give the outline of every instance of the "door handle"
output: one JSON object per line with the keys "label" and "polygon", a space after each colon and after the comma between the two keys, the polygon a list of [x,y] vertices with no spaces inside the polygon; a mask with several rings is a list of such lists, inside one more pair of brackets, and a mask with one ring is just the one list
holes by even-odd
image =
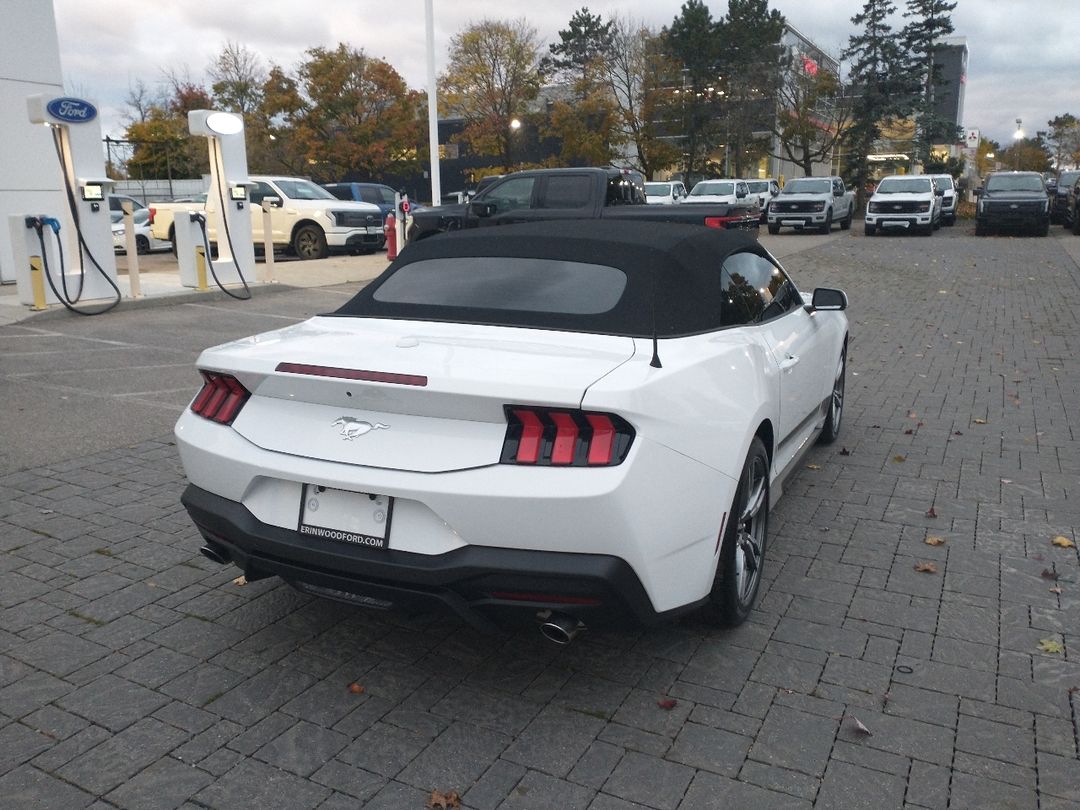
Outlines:
{"label": "door handle", "polygon": [[798,357],[788,354],[779,364],[780,371],[789,371],[797,365],[799,361]]}

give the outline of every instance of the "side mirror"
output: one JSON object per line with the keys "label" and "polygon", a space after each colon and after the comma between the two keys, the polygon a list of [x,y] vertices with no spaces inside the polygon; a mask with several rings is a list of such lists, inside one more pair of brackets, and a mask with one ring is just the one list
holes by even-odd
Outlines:
{"label": "side mirror", "polygon": [[281,208],[283,204],[282,199],[276,196],[268,196],[263,198],[263,202],[268,203],[272,207],[277,208]]}
{"label": "side mirror", "polygon": [[977,197],[981,196],[984,192],[984,188],[981,186],[976,188],[975,188],[973,193]]}
{"label": "side mirror", "polygon": [[470,209],[472,214],[480,218],[488,218],[496,213],[496,205],[482,200],[476,200],[470,203]]}
{"label": "side mirror", "polygon": [[810,313],[817,310],[830,311],[841,311],[847,309],[848,303],[846,294],[842,290],[827,288],[818,288],[813,291],[811,304],[806,308]]}
{"label": "side mirror", "polygon": [[834,189],[833,192],[833,196],[836,197],[841,197],[845,194],[844,190],[840,189]]}
{"label": "side mirror", "polygon": [[735,195],[737,199],[742,199],[747,197],[747,190],[737,190]]}
{"label": "side mirror", "polygon": [[944,195],[944,189],[942,188],[936,188],[935,191],[936,196],[943,197]]}

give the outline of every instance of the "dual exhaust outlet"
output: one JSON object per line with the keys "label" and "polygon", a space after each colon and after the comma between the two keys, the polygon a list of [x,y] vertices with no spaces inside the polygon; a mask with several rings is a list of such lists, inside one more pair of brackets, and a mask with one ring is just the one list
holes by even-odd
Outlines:
{"label": "dual exhaust outlet", "polygon": [[[539,629],[542,635],[550,641],[560,645],[569,645],[579,633],[585,629],[584,623],[572,616],[562,613],[549,613],[545,618],[541,613],[542,619]],[[231,554],[225,547],[211,541],[209,541],[199,549],[202,555],[213,562],[224,565],[232,561]]]}

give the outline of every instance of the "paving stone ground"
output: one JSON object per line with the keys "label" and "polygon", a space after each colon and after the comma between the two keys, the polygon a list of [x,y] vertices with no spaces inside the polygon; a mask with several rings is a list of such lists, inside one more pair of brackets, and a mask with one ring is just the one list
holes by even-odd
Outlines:
{"label": "paving stone ground", "polygon": [[[236,570],[213,565],[197,554],[200,540],[177,501],[185,482],[167,429],[133,446],[118,446],[0,475],[0,805],[18,808],[423,808],[433,790],[459,792],[463,807],[695,810],[713,808],[1080,808],[1080,567],[1076,549],[1052,546],[1054,536],[1080,542],[1080,272],[1059,231],[1051,238],[976,238],[961,224],[932,238],[843,235],[786,260],[802,287],[839,286],[849,293],[852,338],[846,420],[836,446],[814,449],[772,512],[766,580],[758,608],[744,627],[722,632],[693,619],[654,631],[589,631],[568,648],[555,648],[530,629],[495,638],[478,635],[453,618],[388,616],[306,597],[273,580],[236,586]],[[16,352],[0,353],[4,386],[26,379]],[[53,329],[84,338],[107,326],[66,321]],[[128,329],[161,330],[164,314],[131,316]],[[283,323],[261,323],[236,311],[235,335]],[[26,335],[19,327],[2,327],[0,338]],[[285,315],[292,293],[273,296]]]}

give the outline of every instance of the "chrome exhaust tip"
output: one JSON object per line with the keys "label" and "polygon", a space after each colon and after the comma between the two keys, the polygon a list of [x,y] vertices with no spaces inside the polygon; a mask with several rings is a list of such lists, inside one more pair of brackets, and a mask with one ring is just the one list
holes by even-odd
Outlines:
{"label": "chrome exhaust tip", "polygon": [[540,625],[540,633],[550,641],[560,645],[569,645],[579,633],[585,629],[585,624],[571,615],[556,613],[547,617]]}
{"label": "chrome exhaust tip", "polygon": [[203,556],[212,561],[219,564],[228,564],[231,560],[231,555],[225,548],[215,543],[209,542],[200,548],[200,552]]}

